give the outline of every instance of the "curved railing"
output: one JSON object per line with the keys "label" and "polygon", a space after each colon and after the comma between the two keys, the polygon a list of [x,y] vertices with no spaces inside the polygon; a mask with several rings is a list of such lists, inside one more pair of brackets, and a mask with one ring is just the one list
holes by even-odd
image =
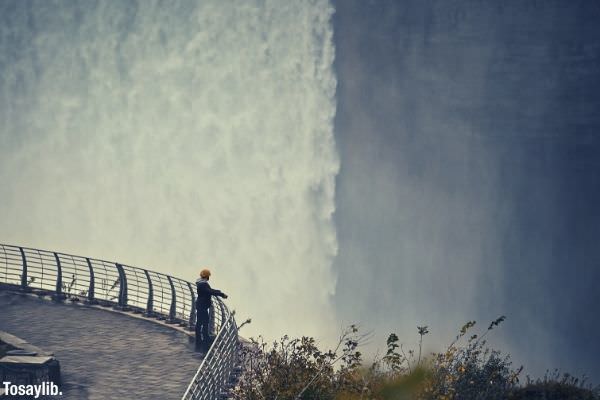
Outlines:
{"label": "curved railing", "polygon": [[[195,308],[195,285],[178,278],[145,269],[122,264],[57,252],[0,244],[0,284],[13,289],[48,294],[59,300],[67,299],[84,302],[142,314],[173,324],[177,324],[189,330],[194,330],[196,317]],[[226,391],[233,371],[237,364],[239,345],[237,329],[234,316],[220,299],[214,297],[211,309],[211,330],[216,337],[184,395],[183,399],[219,399]]]}
{"label": "curved railing", "polygon": [[192,400],[201,399],[205,400],[220,399],[229,397],[229,390],[235,385],[235,376],[234,372],[238,366],[238,356],[241,344],[238,339],[237,328],[233,313],[228,316],[217,335],[207,355],[203,360],[195,375],[181,400]]}

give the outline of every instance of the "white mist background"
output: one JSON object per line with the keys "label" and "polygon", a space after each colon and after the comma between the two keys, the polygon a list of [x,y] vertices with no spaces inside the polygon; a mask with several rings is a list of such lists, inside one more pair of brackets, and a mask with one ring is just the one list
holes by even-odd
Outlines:
{"label": "white mist background", "polygon": [[213,286],[231,294],[227,304],[238,311],[238,319],[253,318],[243,335],[303,334],[330,337],[337,330],[331,302],[336,283],[331,263],[338,249],[332,215],[334,208],[334,182],[339,166],[333,135],[336,81],[332,68],[334,53],[330,20],[333,10],[328,1],[244,2],[184,1],[162,5],[158,1],[130,2],[2,2],[0,16],[0,242],[15,244],[117,261],[194,280],[203,266],[213,269]]}

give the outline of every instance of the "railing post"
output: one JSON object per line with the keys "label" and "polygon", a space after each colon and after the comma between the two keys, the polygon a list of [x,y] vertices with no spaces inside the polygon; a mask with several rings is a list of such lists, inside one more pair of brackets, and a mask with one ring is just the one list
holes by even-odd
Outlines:
{"label": "railing post", "polygon": [[22,259],[22,265],[21,284],[21,288],[25,290],[28,286],[27,266],[27,262],[26,257],[24,251],[22,247],[19,247]]}
{"label": "railing post", "polygon": [[195,302],[196,301],[195,296],[195,291],[191,283],[187,282],[188,287],[190,291],[192,301],[190,314],[189,321],[189,330],[193,330],[195,326],[196,313],[196,309]]}
{"label": "railing post", "polygon": [[58,299],[62,299],[62,269],[60,259],[57,253],[55,252],[54,254],[56,262],[57,268],[56,289],[56,298]]}
{"label": "railing post", "polygon": [[169,315],[169,322],[174,322],[176,314],[176,294],[174,285],[172,279],[168,274],[167,276],[171,289],[171,294],[172,298]]}
{"label": "railing post", "polygon": [[149,272],[146,270],[144,270],[148,283],[148,297],[147,301],[146,314],[147,316],[151,316],[153,313],[153,287],[152,280],[151,280]]}
{"label": "railing post", "polygon": [[119,277],[119,291],[118,306],[121,308],[125,308],[127,305],[127,284],[125,272],[122,265],[116,262],[116,268],[118,269]]}
{"label": "railing post", "polygon": [[95,301],[94,298],[95,294],[94,293],[95,284],[94,273],[93,267],[89,258],[86,258],[87,263],[89,270],[89,277],[90,275],[89,281],[88,298],[88,302],[92,303]]}

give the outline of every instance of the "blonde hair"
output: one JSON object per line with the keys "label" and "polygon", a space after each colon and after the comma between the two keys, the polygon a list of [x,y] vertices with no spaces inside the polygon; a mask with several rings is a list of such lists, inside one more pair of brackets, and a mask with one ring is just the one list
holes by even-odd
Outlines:
{"label": "blonde hair", "polygon": [[206,278],[210,277],[211,273],[209,269],[203,269],[200,273],[200,277],[202,278]]}

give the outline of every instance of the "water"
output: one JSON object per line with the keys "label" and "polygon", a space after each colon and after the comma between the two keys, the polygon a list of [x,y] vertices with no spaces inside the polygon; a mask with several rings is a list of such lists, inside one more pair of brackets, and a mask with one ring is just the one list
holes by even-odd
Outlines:
{"label": "water", "polygon": [[167,4],[157,1],[54,2],[4,1],[0,4],[0,206],[0,241],[118,261],[194,280],[204,265],[213,269],[213,285],[230,294],[229,305],[238,310],[238,319],[252,317],[254,322],[243,330],[245,335],[293,333],[322,334],[324,322],[333,317],[330,302],[336,282],[331,266],[337,247],[332,215],[334,208],[334,180],[339,167],[333,136],[336,79],[332,70],[334,51],[330,21],[333,10],[328,1],[308,1],[273,4],[266,2],[181,1]]}

